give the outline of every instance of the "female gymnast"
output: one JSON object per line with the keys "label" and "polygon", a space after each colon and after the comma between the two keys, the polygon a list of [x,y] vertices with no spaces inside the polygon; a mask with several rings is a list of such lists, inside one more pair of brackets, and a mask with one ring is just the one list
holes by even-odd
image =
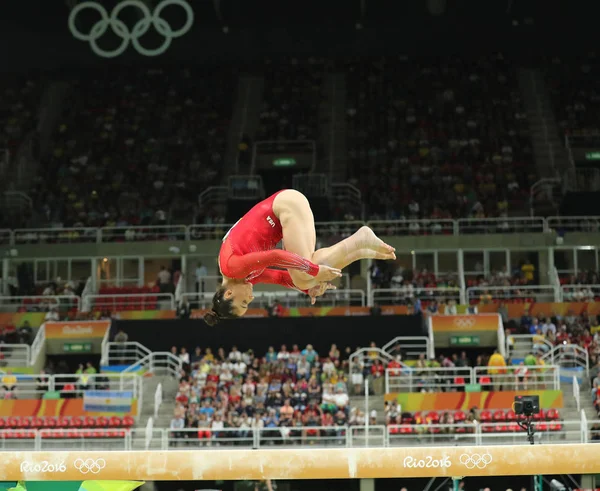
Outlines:
{"label": "female gymnast", "polygon": [[[214,296],[212,309],[203,316],[206,323],[212,325],[223,319],[239,317],[244,315],[253,299],[253,285],[257,283],[271,283],[302,291],[309,295],[313,305],[317,297],[334,288],[329,282],[341,276],[341,269],[358,260],[371,258],[384,260],[395,259],[394,248],[386,244],[376,236],[370,228],[364,226],[351,236],[332,246],[315,251],[316,235],[313,214],[308,201],[304,195],[294,190],[282,190],[257,204],[236,223],[231,228],[223,238],[219,256],[219,267],[224,280]],[[276,249],[276,245],[283,239],[284,250]]]}

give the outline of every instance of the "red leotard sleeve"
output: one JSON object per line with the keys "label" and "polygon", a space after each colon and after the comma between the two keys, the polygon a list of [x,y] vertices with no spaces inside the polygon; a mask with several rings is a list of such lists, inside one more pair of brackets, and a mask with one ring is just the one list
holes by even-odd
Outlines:
{"label": "red leotard sleeve", "polygon": [[261,283],[275,284],[291,289],[302,291],[304,293],[308,294],[308,290],[301,290],[297,288],[294,284],[292,279],[288,271],[270,269],[266,269],[262,274],[255,278],[249,281],[253,284]]}
{"label": "red leotard sleeve", "polygon": [[249,253],[241,255],[232,255],[228,261],[227,267],[233,278],[242,278],[247,276],[258,269],[272,267],[277,267],[285,269],[292,269],[302,271],[314,277],[319,273],[319,266],[304,258],[294,253],[278,249]]}

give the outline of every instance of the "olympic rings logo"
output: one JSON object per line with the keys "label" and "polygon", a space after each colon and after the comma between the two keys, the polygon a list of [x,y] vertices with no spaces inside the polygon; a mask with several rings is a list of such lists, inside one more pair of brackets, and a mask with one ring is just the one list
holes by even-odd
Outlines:
{"label": "olympic rings logo", "polygon": [[469,328],[474,327],[476,321],[474,318],[465,316],[466,317],[460,316],[455,318],[453,322],[456,327],[463,328]]}
{"label": "olympic rings logo", "polygon": [[84,460],[79,458],[74,461],[74,465],[75,469],[79,470],[83,474],[89,474],[87,473],[97,474],[106,467],[106,462],[104,459],[100,458],[96,460],[92,459],[88,459]]}
{"label": "olympic rings logo", "polygon": [[[92,49],[97,55],[106,58],[113,58],[122,54],[131,43],[139,54],[150,57],[161,55],[169,48],[173,39],[185,35],[190,29],[194,20],[194,12],[186,0],[163,0],[156,7],[153,14],[142,0],[124,0],[112,9],[110,16],[104,6],[97,2],[91,1],[85,1],[77,5],[71,10],[68,21],[69,28],[72,34],[76,39],[89,42]],[[186,14],[186,22],[180,29],[174,30],[160,15],[167,6],[181,6]],[[101,17],[91,28],[88,34],[80,32],[76,25],[77,16],[83,9],[91,9],[97,11]],[[158,47],[154,49],[149,49],[142,46],[140,42],[140,37],[147,33],[152,24],[156,31],[164,37],[164,42]],[[131,29],[122,21],[118,17],[121,11],[127,7],[135,7],[141,11],[142,17]],[[98,41],[106,32],[109,27],[115,35],[122,39],[119,46],[111,51],[103,49],[98,45]]]}
{"label": "olympic rings logo", "polygon": [[473,455],[466,454],[462,454],[459,459],[460,463],[464,465],[468,469],[473,469],[476,467],[479,469],[483,469],[492,462],[492,455],[485,453],[487,454],[471,454]]}

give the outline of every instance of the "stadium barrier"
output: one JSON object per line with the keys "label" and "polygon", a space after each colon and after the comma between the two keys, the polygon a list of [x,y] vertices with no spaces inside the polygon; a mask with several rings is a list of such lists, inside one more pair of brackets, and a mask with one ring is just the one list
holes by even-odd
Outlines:
{"label": "stadium barrier", "polygon": [[[193,428],[174,429],[143,426],[138,428],[54,429],[0,429],[0,450],[66,450],[70,445],[83,450],[133,450],[149,448],[166,451],[185,449],[192,450],[222,450],[226,449],[253,450],[276,447],[280,449],[293,448],[362,448],[417,447],[421,446],[442,447],[465,445],[485,447],[509,444],[523,446],[529,445],[525,431],[517,427],[515,423],[473,423],[465,422],[452,424],[374,425],[315,426],[258,428]],[[600,421],[588,421],[578,420],[535,422],[535,442],[553,446],[560,443],[579,443],[600,442]]]}
{"label": "stadium barrier", "polygon": [[[487,367],[446,367],[426,368],[408,367],[385,369],[385,381],[386,393],[405,392],[420,392],[424,390],[447,391],[454,391],[463,390],[467,384],[478,384],[486,386],[495,391],[500,390],[512,391],[525,390],[560,390],[560,367],[555,365],[541,365],[522,367],[515,365],[502,368]],[[493,373],[497,370],[503,370],[507,373]]]}
{"label": "stadium barrier", "polygon": [[[316,222],[315,227],[318,237],[343,237],[351,234],[364,225],[370,226],[378,235],[460,235],[478,233],[499,233],[503,234],[518,233],[547,233],[552,231],[581,232],[595,233],[600,231],[600,216],[573,216],[571,217],[531,217],[464,219],[455,220],[447,219],[391,220],[337,222]],[[211,240],[220,239],[234,224],[216,224],[206,225],[186,225],[112,227],[96,228],[54,228],[0,230],[0,243],[7,245],[69,243],[98,243],[119,241],[124,242],[168,240]]]}
{"label": "stadium barrier", "polygon": [[254,451],[251,456],[244,449],[224,449],[214,452],[176,450],[169,452],[143,451],[111,452],[68,451],[40,452],[0,452],[0,472],[5,480],[52,481],[78,480],[92,476],[97,480],[141,480],[154,481],[169,480],[196,481],[200,480],[335,479],[479,476],[523,475],[600,474],[600,461],[592,444],[561,444],[550,445],[503,446],[479,447],[402,447],[386,448],[266,449]]}

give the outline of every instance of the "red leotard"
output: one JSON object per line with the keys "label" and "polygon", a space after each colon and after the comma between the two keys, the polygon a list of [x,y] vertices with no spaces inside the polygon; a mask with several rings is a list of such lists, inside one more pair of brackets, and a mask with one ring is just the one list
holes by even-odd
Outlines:
{"label": "red leotard", "polygon": [[278,284],[288,288],[296,289],[288,271],[283,270],[267,269],[271,267],[304,271],[313,277],[318,274],[319,266],[296,254],[275,248],[283,237],[282,227],[280,222],[273,211],[273,201],[280,191],[256,205],[237,222],[224,236],[219,256],[219,265],[222,275],[228,278],[243,279],[253,284],[260,283]]}

